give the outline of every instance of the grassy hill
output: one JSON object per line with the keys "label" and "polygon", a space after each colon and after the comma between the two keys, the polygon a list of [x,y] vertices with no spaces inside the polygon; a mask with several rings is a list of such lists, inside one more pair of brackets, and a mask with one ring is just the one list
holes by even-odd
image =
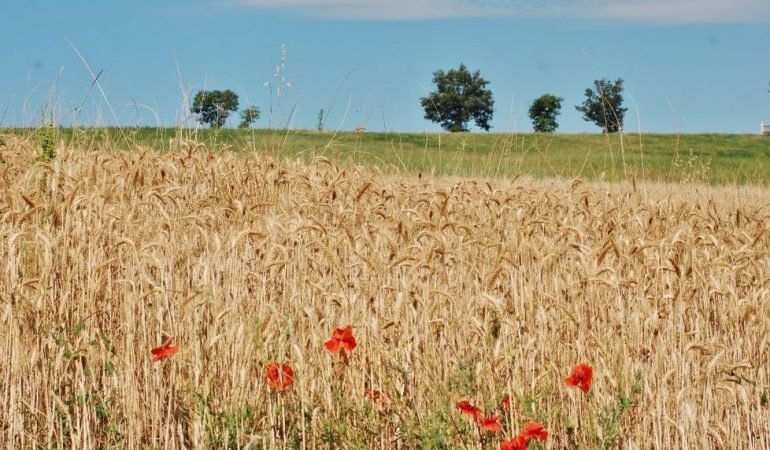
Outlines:
{"label": "grassy hill", "polygon": [[40,141],[43,135],[54,133],[56,142],[85,149],[108,148],[149,148],[163,150],[181,148],[200,148],[199,144],[210,150],[258,151],[270,154],[308,158],[321,154],[346,163],[375,165],[382,170],[403,173],[429,173],[439,175],[506,177],[525,175],[614,181],[627,179],[685,182],[695,181],[716,184],[768,184],[770,180],[770,138],[754,135],[694,134],[618,134],[612,135],[590,134],[473,133],[459,134],[431,133],[341,133],[300,130],[199,130],[136,128],[121,129],[49,130],[43,129],[6,130],[1,133],[29,136],[33,142]]}

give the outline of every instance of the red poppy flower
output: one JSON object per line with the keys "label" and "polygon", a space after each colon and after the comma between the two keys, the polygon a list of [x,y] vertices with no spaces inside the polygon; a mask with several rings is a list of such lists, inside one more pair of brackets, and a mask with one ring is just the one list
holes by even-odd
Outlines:
{"label": "red poppy flower", "polygon": [[510,410],[511,408],[511,402],[510,395],[506,393],[500,404],[500,406],[504,408],[506,410]]}
{"label": "red poppy flower", "polygon": [[390,396],[385,392],[377,390],[366,389],[364,393],[365,397],[380,405],[384,410],[388,410],[390,406],[391,402]]}
{"label": "red poppy flower", "polygon": [[584,392],[588,392],[592,381],[592,369],[590,365],[582,363],[574,367],[570,376],[565,381],[566,384],[571,387],[579,387]]}
{"label": "red poppy flower", "polygon": [[475,418],[479,418],[481,414],[480,409],[474,406],[467,401],[460,401],[457,405],[458,409],[463,413],[471,416]]}
{"label": "red poppy flower", "polygon": [[375,401],[377,401],[383,399],[388,399],[389,401],[389,395],[378,390],[374,390],[369,389],[365,390],[365,396],[369,399]]}
{"label": "red poppy flower", "polygon": [[151,352],[153,355],[153,361],[157,362],[165,358],[172,356],[178,352],[178,347],[173,345],[172,342],[173,338],[168,338],[165,343],[158,347],[152,349]]}
{"label": "red poppy flower", "polygon": [[537,439],[542,442],[546,441],[548,434],[544,427],[541,423],[537,422],[532,422],[525,425],[523,430],[520,436],[523,436],[526,441],[533,439]]}
{"label": "red poppy flower", "polygon": [[484,418],[479,416],[478,421],[482,429],[493,432],[498,432],[502,430],[502,428],[499,422],[500,416],[492,416]]}
{"label": "red poppy flower", "polygon": [[267,379],[267,384],[272,388],[279,390],[283,390],[289,387],[293,382],[294,373],[292,368],[287,364],[270,363],[267,367],[266,375]]}
{"label": "red poppy flower", "polygon": [[500,450],[526,450],[527,446],[527,442],[523,435],[520,435],[510,440],[501,442],[500,445]]}
{"label": "red poppy flower", "polygon": [[341,350],[351,351],[358,345],[352,331],[352,326],[347,326],[345,329],[339,328],[335,329],[330,340],[324,343],[325,347],[331,352],[337,352]]}

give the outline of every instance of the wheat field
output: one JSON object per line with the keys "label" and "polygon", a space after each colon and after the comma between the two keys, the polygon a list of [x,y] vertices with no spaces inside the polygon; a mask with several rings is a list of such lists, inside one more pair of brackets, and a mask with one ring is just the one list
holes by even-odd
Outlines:
{"label": "wheat field", "polygon": [[[389,173],[318,158],[309,163],[257,154],[236,155],[186,143],[174,152],[102,150],[59,146],[55,160],[38,162],[29,140],[7,136],[0,157],[0,448],[14,449],[496,449],[529,421],[540,421],[550,433],[545,443],[530,441],[529,448],[566,449],[766,449],[770,446],[770,194],[764,188],[639,183],[605,184],[566,180],[436,178]],[[501,416],[502,432],[484,432],[457,409],[462,399]],[[358,346],[342,358],[323,347],[334,329],[352,324]],[[273,361],[293,367],[293,384],[280,392],[266,383],[266,369]],[[589,392],[571,389],[563,382],[577,363],[591,364],[595,375]],[[150,352],[171,336],[179,349],[175,355],[156,362]],[[511,396],[511,409],[498,406],[505,393]]]}

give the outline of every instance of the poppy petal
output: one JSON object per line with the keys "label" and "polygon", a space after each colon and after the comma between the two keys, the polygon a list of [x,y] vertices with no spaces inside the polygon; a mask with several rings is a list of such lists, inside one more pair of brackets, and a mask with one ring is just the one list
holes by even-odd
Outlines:
{"label": "poppy petal", "polygon": [[157,362],[165,358],[172,356],[178,352],[178,347],[174,346],[170,337],[164,344],[159,347],[157,347],[150,350],[153,355],[153,361]]}
{"label": "poppy petal", "polygon": [[548,436],[548,432],[547,432],[542,424],[538,422],[530,422],[524,426],[524,428],[521,434],[526,440],[535,439],[535,438],[542,442],[546,440]]}
{"label": "poppy petal", "polygon": [[287,364],[270,363],[267,367],[266,373],[267,383],[269,387],[279,390],[282,390],[290,386],[293,382],[294,373],[292,368]]}
{"label": "poppy petal", "polygon": [[463,413],[474,417],[478,417],[480,413],[480,410],[467,401],[460,401],[457,405],[458,409]]}
{"label": "poppy petal", "polygon": [[526,450],[526,439],[521,435],[520,435],[508,441],[501,442],[500,446],[500,450]]}
{"label": "poppy petal", "polygon": [[354,349],[357,345],[355,338],[351,337],[349,339],[345,339],[340,342],[345,350],[350,351]]}
{"label": "poppy petal", "polygon": [[333,338],[330,340],[325,342],[324,345],[330,352],[335,352],[339,351],[340,347],[340,341],[337,339]]}
{"label": "poppy petal", "polygon": [[480,418],[479,421],[480,426],[485,430],[495,432],[501,431],[502,428],[499,422],[500,416],[492,416],[485,418]]}
{"label": "poppy petal", "polygon": [[511,403],[510,394],[505,394],[505,395],[500,404],[504,409],[509,410],[511,409]]}
{"label": "poppy petal", "polygon": [[343,329],[340,338],[340,340],[344,349],[350,351],[356,347],[357,343],[355,338],[353,334],[352,326],[348,325],[347,327]]}
{"label": "poppy petal", "polygon": [[346,329],[338,328],[337,328],[333,331],[332,338],[332,339],[336,340],[340,340],[344,338],[345,333]]}

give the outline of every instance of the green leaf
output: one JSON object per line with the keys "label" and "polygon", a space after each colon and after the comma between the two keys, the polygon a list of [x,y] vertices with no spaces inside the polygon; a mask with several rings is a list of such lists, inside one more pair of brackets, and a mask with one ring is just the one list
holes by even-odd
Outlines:
{"label": "green leaf", "polygon": [[108,420],[108,411],[106,406],[102,402],[98,402],[95,406],[95,411],[96,415],[100,420],[104,421]]}
{"label": "green leaf", "polygon": [[105,363],[105,372],[110,376],[114,375],[116,372],[115,366],[112,361],[107,361],[109,362]]}

